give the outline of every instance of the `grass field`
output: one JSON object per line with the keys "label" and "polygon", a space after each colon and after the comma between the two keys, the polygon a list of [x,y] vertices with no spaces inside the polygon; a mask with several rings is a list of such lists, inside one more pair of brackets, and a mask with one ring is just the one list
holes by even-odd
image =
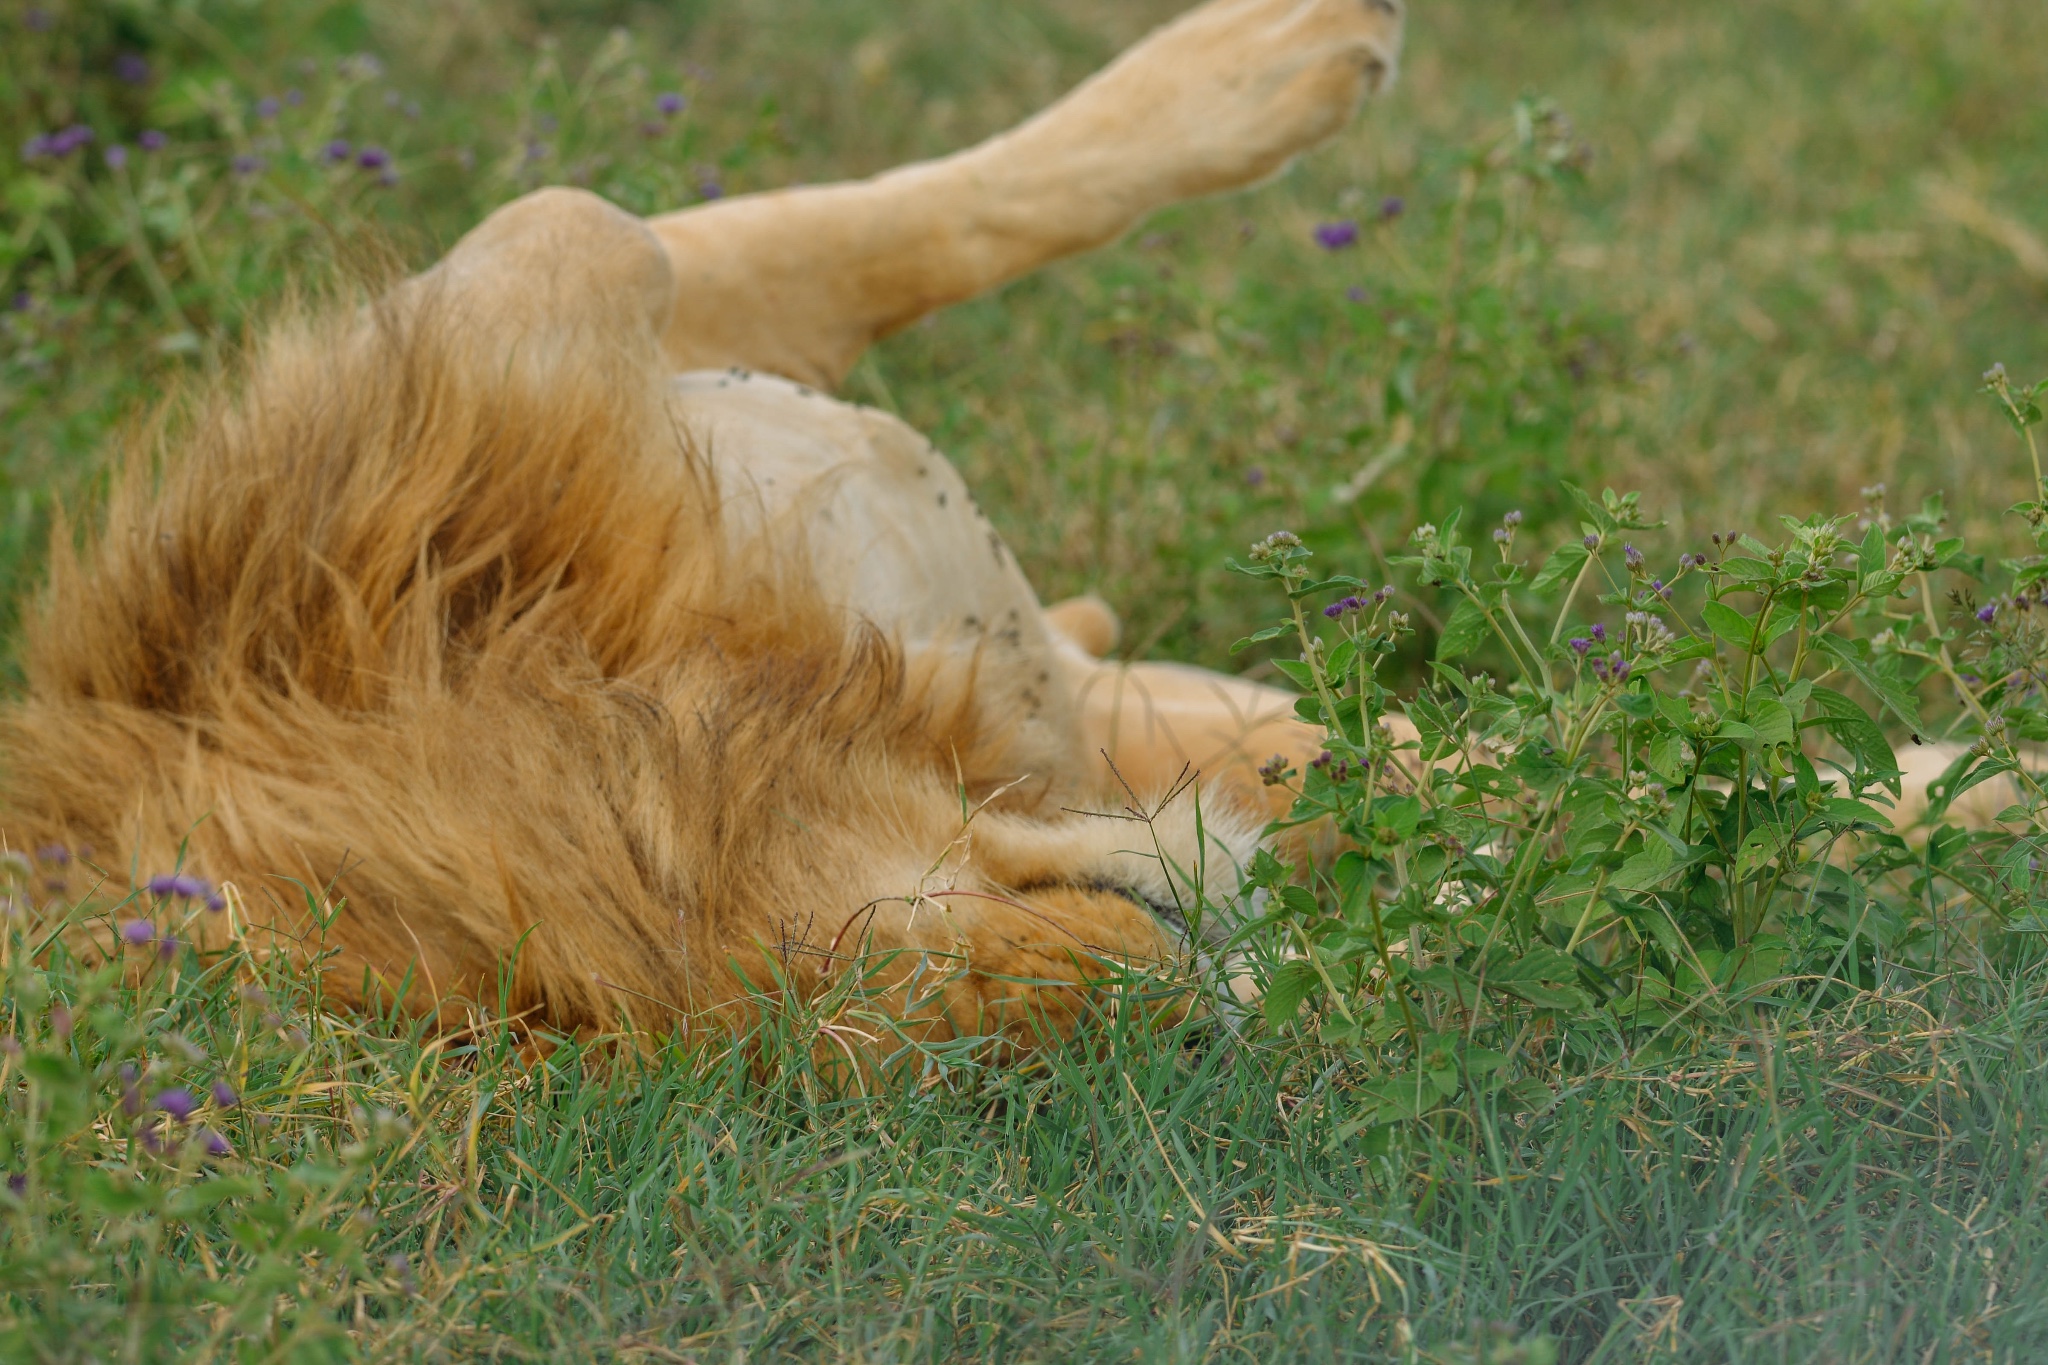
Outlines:
{"label": "grass field", "polygon": [[[1099,1036],[1021,1067],[933,1057],[921,1084],[874,1097],[835,1096],[815,1074],[816,1019],[785,1011],[747,1048],[683,1039],[643,1052],[568,1047],[535,1064],[487,1017],[455,1035],[323,1012],[306,977],[237,959],[118,985],[70,978],[63,1026],[11,929],[3,1077],[15,1104],[122,1105],[121,1057],[157,1057],[154,1085],[233,1086],[204,1113],[242,1157],[229,1177],[193,1159],[143,1182],[106,1157],[0,1197],[0,1353],[20,1359],[378,1358],[2024,1362],[2048,1354],[2048,996],[2039,959],[1940,928],[1941,959],[1877,960],[1867,991],[1731,1016],[1655,1047],[1570,1029],[1516,1038],[1515,1065],[1551,1097],[1533,1108],[1475,1088],[1414,1125],[1366,1122],[1369,1060],[1300,1031],[1103,1025]],[[1271,595],[1221,564],[1279,526],[1376,583],[1416,524],[1525,510],[1532,535],[1575,523],[1561,480],[1642,491],[1666,559],[1728,528],[1770,535],[1779,516],[1857,510],[1874,484],[1900,513],[1936,493],[1980,548],[2019,547],[2027,452],[1975,390],[1988,364],[2048,371],[2048,41],[2026,0],[1766,0],[1734,7],[1414,0],[1402,83],[1341,138],[1256,192],[1174,210],[1119,245],[933,319],[878,347],[846,387],[930,433],[954,459],[1046,598],[1097,590],[1126,613],[1128,652],[1226,666]],[[288,280],[392,249],[421,264],[495,203],[541,182],[584,182],[636,210],[869,171],[958,146],[1034,110],[1179,6],[1171,0],[464,1],[438,6],[274,0],[31,6],[0,0],[0,303],[0,588],[10,602],[33,581],[54,505],[88,503],[118,427],[181,376],[210,372]],[[75,123],[97,140],[64,158],[12,150]],[[1515,126],[1524,97],[1548,98],[1570,119]],[[1355,220],[1358,244],[1325,251],[1314,227]],[[1450,607],[1416,596],[1425,645]],[[51,1155],[0,1149],[11,1174]],[[1422,676],[1412,647],[1392,681]]]}

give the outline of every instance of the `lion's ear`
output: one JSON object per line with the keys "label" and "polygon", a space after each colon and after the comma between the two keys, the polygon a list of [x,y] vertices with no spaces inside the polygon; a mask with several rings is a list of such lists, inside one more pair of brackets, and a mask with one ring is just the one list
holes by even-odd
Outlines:
{"label": "lion's ear", "polygon": [[1048,629],[1061,641],[1075,646],[1093,658],[1102,658],[1115,648],[1120,636],[1120,621],[1112,608],[1099,597],[1087,595],[1070,598],[1043,609],[1043,618]]}

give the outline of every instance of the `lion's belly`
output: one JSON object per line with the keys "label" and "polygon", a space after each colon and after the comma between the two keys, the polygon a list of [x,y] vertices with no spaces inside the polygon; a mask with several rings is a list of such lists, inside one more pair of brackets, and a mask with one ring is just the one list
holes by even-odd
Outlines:
{"label": "lion's belly", "polygon": [[982,651],[976,678],[985,713],[1020,727],[1018,753],[1033,775],[1064,781],[1078,760],[1079,731],[1034,590],[950,463],[928,440],[893,416],[840,401],[780,378],[741,371],[707,371],[679,374],[672,383],[672,406],[679,423],[712,467],[732,530],[742,537],[765,529],[769,546],[806,556],[812,581],[836,604],[880,626],[910,650]]}

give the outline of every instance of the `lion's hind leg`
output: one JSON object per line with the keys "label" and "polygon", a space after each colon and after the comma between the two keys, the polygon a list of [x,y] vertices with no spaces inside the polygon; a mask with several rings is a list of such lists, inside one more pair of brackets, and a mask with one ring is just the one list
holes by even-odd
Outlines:
{"label": "lion's hind leg", "polygon": [[748,366],[830,389],[846,375],[868,345],[937,309],[975,296],[1055,260],[1105,244],[1168,204],[1255,183],[1342,126],[1364,96],[1390,80],[1400,47],[1401,12],[1396,0],[1210,0],[1149,36],[1053,106],[1017,128],[953,156],[900,168],[864,181],[744,196],[653,218],[649,224],[672,260],[678,290],[666,344],[678,369]]}

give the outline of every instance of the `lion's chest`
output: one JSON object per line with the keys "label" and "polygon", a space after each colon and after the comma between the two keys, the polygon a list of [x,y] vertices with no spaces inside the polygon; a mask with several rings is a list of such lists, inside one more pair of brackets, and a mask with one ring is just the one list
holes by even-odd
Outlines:
{"label": "lion's chest", "polygon": [[1077,735],[1035,593],[1000,536],[972,499],[951,463],[924,437],[888,414],[851,405],[782,379],[737,370],[679,374],[670,390],[678,422],[710,462],[733,534],[744,538],[763,530],[772,552],[805,556],[812,579],[834,602],[884,628],[910,649],[981,650],[978,688],[987,703],[1046,731],[1041,742],[1064,754]]}

